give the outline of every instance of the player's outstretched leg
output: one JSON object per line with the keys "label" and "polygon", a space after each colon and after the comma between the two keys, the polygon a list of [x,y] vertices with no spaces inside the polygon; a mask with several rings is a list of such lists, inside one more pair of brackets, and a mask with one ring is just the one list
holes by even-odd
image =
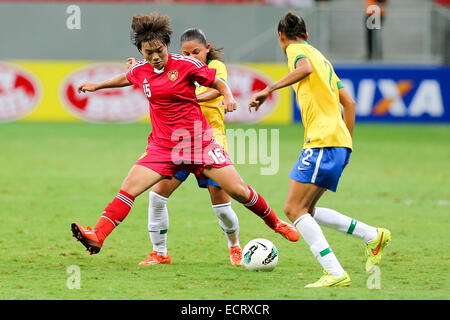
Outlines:
{"label": "player's outstretched leg", "polygon": [[71,230],[74,237],[84,245],[91,255],[99,253],[105,239],[113,230],[117,226],[122,222],[131,210],[135,198],[121,189],[112,202],[108,204],[93,230],[88,226],[85,228],[76,222],[72,223]]}
{"label": "player's outstretched leg", "polygon": [[262,196],[257,193],[254,189],[246,184],[239,175],[234,166],[230,165],[221,168],[207,167],[205,168],[202,173],[209,178],[217,182],[222,187],[224,191],[237,201],[243,204],[248,209],[258,216],[272,229],[290,241],[298,241],[300,236],[297,230],[291,225],[280,219],[266,202]]}
{"label": "player's outstretched leg", "polygon": [[93,230],[89,227],[84,228],[76,222],[72,223],[71,228],[72,233],[75,238],[82,243],[91,254],[97,254],[100,250],[106,238],[126,217],[130,211],[134,203],[136,197],[162,178],[162,176],[151,169],[138,165],[134,165],[125,179],[122,184],[120,192],[116,196],[106,207]]}
{"label": "player's outstretched leg", "polygon": [[382,228],[377,228],[366,224],[362,222],[329,208],[315,207],[314,214],[314,218],[321,226],[325,226],[333,229],[362,239],[366,245],[366,254],[368,258],[366,265],[366,272],[369,272],[376,265],[380,263],[383,250],[389,243],[391,240],[391,234],[389,230]]}

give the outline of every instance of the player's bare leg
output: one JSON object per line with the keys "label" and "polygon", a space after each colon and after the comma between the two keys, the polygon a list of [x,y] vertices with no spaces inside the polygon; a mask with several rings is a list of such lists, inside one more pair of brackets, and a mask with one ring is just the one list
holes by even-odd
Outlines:
{"label": "player's bare leg", "polygon": [[208,165],[202,172],[203,174],[214,181],[221,186],[224,191],[234,199],[242,204],[261,218],[272,229],[286,238],[291,241],[297,241],[299,238],[299,234],[295,228],[277,217],[275,213],[266,202],[262,196],[258,194],[255,190],[245,183],[236,170],[234,166],[229,165],[221,168],[215,168]]}
{"label": "player's bare leg", "polygon": [[184,182],[174,177],[170,178],[172,179],[164,179],[155,184],[152,188],[152,191],[163,197],[168,198],[172,195],[171,194]]}
{"label": "player's bare leg", "polygon": [[342,285],[348,285],[352,282],[349,277],[340,264],[328,243],[319,225],[310,214],[311,207],[315,204],[324,192],[324,189],[313,184],[297,182],[291,179],[284,210],[287,216],[292,222],[309,246],[311,251],[323,268],[326,273],[320,280],[315,283],[308,285],[308,287],[314,287]]}
{"label": "player's bare leg", "polygon": [[112,231],[112,230],[124,220],[130,211],[134,203],[135,198],[154,184],[163,178],[160,174],[146,167],[138,165],[134,165],[129,172],[122,184],[121,189],[112,202],[108,204],[93,230],[89,227],[84,228],[79,224],[75,222],[70,226],[74,237],[82,243],[91,254],[95,254],[99,252],[105,239]]}
{"label": "player's bare leg", "polygon": [[134,165],[130,170],[127,176],[122,184],[121,189],[127,192],[132,196],[136,197],[154,185],[165,177],[154,171],[148,168],[141,165]]}

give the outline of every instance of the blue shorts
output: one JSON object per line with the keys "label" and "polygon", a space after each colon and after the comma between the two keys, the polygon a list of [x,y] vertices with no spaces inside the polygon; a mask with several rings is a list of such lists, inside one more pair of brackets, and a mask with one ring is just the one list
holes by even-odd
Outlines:
{"label": "blue shorts", "polygon": [[290,178],[299,182],[306,183],[311,183],[323,188],[336,192],[339,179],[345,167],[349,161],[351,153],[350,149],[343,147],[327,147],[323,148],[313,148],[303,149],[299,158],[292,169],[289,175]]}
{"label": "blue shorts", "polygon": [[[220,187],[217,183],[210,179],[203,179],[197,175],[196,174],[197,183],[198,181],[198,186],[202,188],[207,188],[208,185],[215,186],[220,188]],[[178,172],[174,174],[174,177],[184,182],[187,178],[191,172],[188,171],[188,170],[184,170],[182,171],[178,171]]]}

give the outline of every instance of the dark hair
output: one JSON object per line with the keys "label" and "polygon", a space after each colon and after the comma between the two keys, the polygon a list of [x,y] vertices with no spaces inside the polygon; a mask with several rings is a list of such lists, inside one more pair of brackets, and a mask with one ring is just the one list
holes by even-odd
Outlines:
{"label": "dark hair", "polygon": [[133,43],[138,49],[140,52],[141,48],[142,42],[146,42],[161,41],[164,45],[169,46],[170,42],[170,38],[173,32],[170,25],[170,20],[168,16],[161,15],[157,12],[154,12],[149,15],[142,15],[138,14],[133,16],[132,20],[131,29],[132,27],[131,39]]}
{"label": "dark hair", "polygon": [[283,18],[279,21],[278,28],[278,32],[281,32],[285,34],[287,38],[291,40],[295,40],[299,38],[306,40],[307,36],[306,25],[305,21],[301,17],[297,15],[292,11],[288,11]]}
{"label": "dark hair", "polygon": [[[181,36],[180,38],[180,42],[181,44],[186,41],[189,41],[196,40],[206,46],[207,42],[206,37],[204,33],[201,29],[194,28],[190,28],[186,30],[185,30]],[[223,48],[219,48],[217,47],[211,46],[206,58],[208,59],[206,60],[218,60],[223,62],[224,61],[223,56]]]}

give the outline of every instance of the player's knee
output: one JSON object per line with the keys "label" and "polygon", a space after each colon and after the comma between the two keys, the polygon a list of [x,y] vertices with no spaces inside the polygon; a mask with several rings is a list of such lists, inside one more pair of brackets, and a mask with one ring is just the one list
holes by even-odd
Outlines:
{"label": "player's knee", "polygon": [[304,214],[308,213],[308,208],[304,206],[293,205],[289,203],[286,203],[284,207],[284,211],[285,215],[289,218],[290,221],[294,222],[299,217]]}
{"label": "player's knee", "polygon": [[153,186],[151,191],[162,197],[169,198],[173,191],[173,189],[169,187],[164,185],[161,183],[157,183],[157,184]]}

